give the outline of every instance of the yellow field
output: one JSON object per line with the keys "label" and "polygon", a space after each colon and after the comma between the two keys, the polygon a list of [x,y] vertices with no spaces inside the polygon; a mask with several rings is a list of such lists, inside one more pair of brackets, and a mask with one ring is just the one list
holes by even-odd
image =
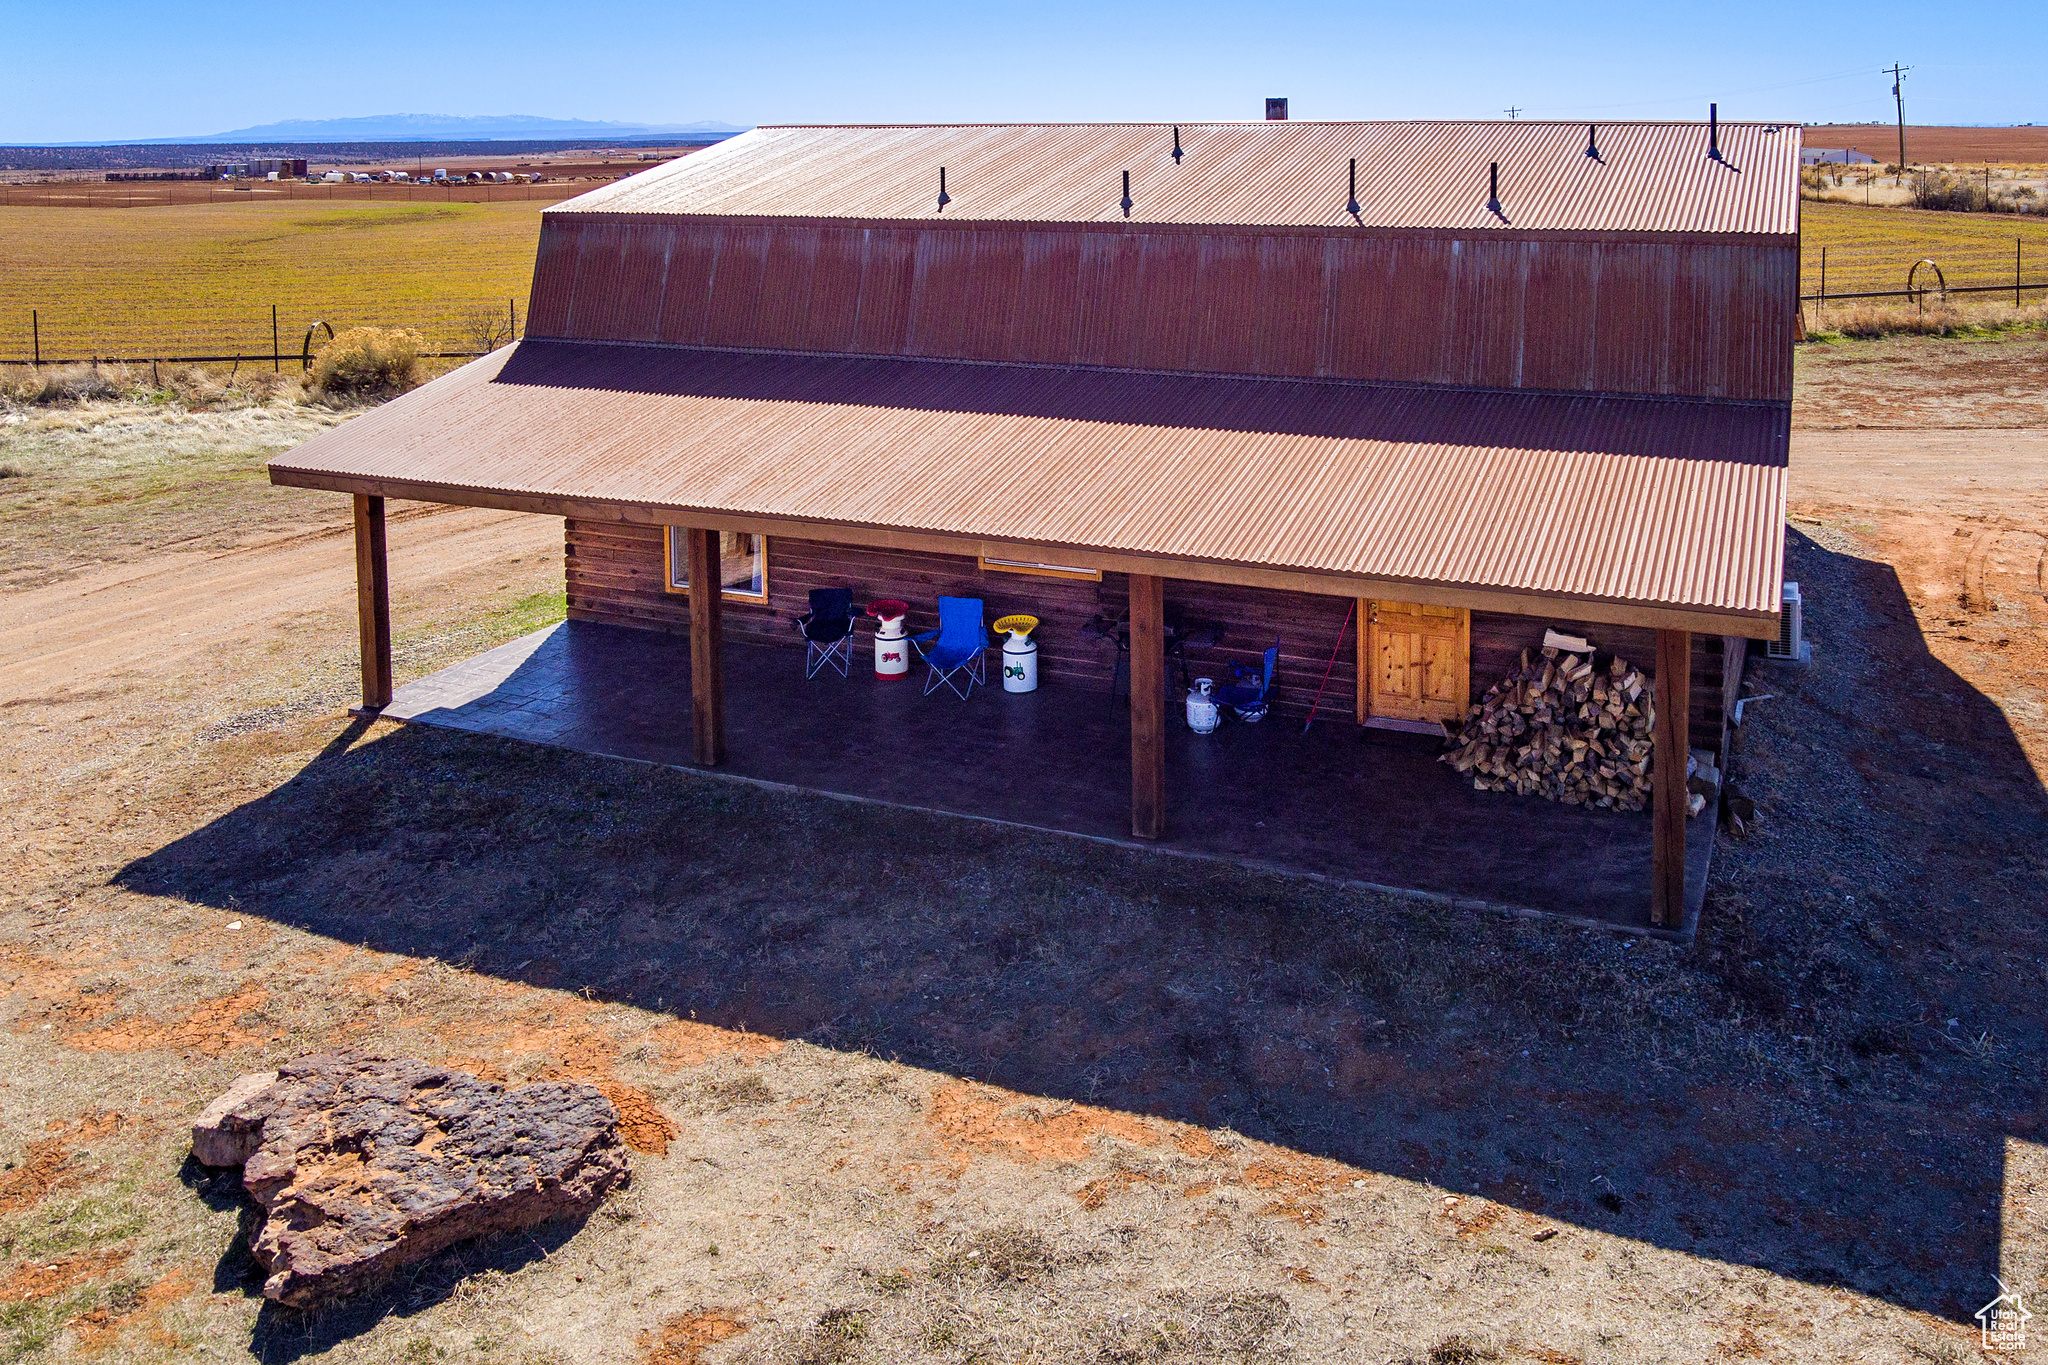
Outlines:
{"label": "yellow field", "polygon": [[503,312],[514,298],[523,324],[543,201],[475,204],[277,203],[110,209],[0,207],[0,359],[27,358],[31,345],[31,309],[39,311],[43,356],[263,353],[271,350],[270,305],[277,304],[283,349],[296,355],[306,328],[317,318],[339,329],[353,324],[408,325],[425,333],[431,350],[468,349],[462,319],[477,308]]}
{"label": "yellow field", "polygon": [[[2019,245],[2024,282],[2048,282],[2048,217],[1956,213],[1812,202],[1802,204],[1802,295],[1819,289],[1822,247],[1827,248],[1827,288],[1829,293],[1903,289],[1912,264],[1924,257],[1936,261],[1951,286],[2010,284],[2014,277],[2015,244]],[[2027,302],[2040,302],[2047,291],[2030,290],[2023,296]]]}

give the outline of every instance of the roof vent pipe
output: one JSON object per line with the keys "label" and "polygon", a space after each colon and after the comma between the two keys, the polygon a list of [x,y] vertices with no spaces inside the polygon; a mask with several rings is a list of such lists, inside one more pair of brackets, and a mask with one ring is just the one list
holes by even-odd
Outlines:
{"label": "roof vent pipe", "polygon": [[1123,173],[1123,196],[1121,202],[1121,207],[1125,217],[1129,219],[1134,204],[1130,190],[1130,172],[1126,169]]}
{"label": "roof vent pipe", "polygon": [[1184,154],[1181,144],[1179,128],[1176,124],[1173,128],[1173,143],[1172,156],[1177,165],[1180,163]]}
{"label": "roof vent pipe", "polygon": [[1501,215],[1501,207],[1498,186],[1498,162],[1490,163],[1490,196],[1487,206],[1489,210],[1497,215]]}
{"label": "roof vent pipe", "polygon": [[939,169],[939,193],[937,199],[937,207],[939,212],[943,212],[944,208],[952,201],[946,190],[946,171],[942,165]]}
{"label": "roof vent pipe", "polygon": [[1724,161],[1718,147],[1718,125],[1717,104],[1710,103],[1709,129],[1710,137],[1710,144],[1707,158],[1717,162]]}
{"label": "roof vent pipe", "polygon": [[1604,162],[1597,144],[1597,125],[1589,123],[1588,134],[1588,142],[1584,155],[1588,158],[1600,162]]}
{"label": "roof vent pipe", "polygon": [[1349,163],[1349,196],[1347,204],[1347,212],[1355,218],[1359,217],[1361,210],[1356,194],[1356,158],[1352,157]]}

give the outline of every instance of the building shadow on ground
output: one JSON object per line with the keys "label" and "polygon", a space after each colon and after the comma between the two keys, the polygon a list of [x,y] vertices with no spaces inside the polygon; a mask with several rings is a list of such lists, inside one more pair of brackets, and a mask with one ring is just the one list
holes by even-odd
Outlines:
{"label": "building shadow on ground", "polygon": [[2010,966],[2048,955],[2040,919],[2048,799],[1999,708],[1930,655],[1891,569],[1792,535],[1788,575],[1803,580],[1817,653],[1811,669],[1766,665],[1735,768],[1762,812],[1746,841],[1724,843],[1697,942],[1683,949],[1560,924],[1479,916],[1293,879],[976,822],[735,785],[690,773],[409,725],[356,745],[351,729],[287,783],[119,872],[119,885],[264,916],[344,941],[728,1026],[877,1054],[1026,1092],[1216,1127],[1628,1238],[1851,1291],[1962,1322],[1996,1290],[2005,1138],[2048,1129],[2039,1080],[2044,1025],[2033,980]]}

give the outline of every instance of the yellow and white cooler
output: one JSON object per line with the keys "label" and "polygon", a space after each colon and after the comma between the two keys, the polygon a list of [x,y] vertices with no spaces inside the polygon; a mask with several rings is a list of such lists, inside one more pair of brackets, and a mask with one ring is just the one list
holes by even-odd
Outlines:
{"label": "yellow and white cooler", "polygon": [[994,624],[994,631],[1008,636],[1002,647],[1004,691],[1012,693],[1026,693],[1035,691],[1038,684],[1037,671],[1038,644],[1028,637],[1039,623],[1039,618],[1026,614],[1014,614],[998,619]]}

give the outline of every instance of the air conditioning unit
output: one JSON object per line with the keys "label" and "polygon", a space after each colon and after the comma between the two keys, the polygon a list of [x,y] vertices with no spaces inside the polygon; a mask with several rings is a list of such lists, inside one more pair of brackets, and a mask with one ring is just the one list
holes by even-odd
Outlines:
{"label": "air conditioning unit", "polygon": [[1799,584],[1795,581],[1785,581],[1781,589],[1780,626],[1777,638],[1767,642],[1767,658],[1802,663],[1810,663],[1810,647],[1803,638],[1803,607]]}

